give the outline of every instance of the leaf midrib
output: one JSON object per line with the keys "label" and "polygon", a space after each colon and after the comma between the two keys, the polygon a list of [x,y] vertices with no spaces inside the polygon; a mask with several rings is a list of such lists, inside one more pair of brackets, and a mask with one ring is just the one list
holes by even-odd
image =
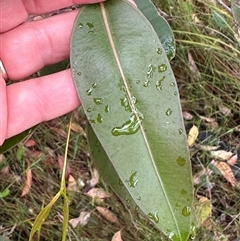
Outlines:
{"label": "leaf midrib", "polygon": [[142,123],[138,114],[137,109],[133,102],[131,100],[131,93],[129,88],[127,82],[119,57],[113,40],[111,30],[108,21],[106,10],[104,4],[105,3],[100,3],[101,13],[102,11],[103,22],[104,22],[109,41],[110,41],[111,48],[113,52],[118,68],[124,84],[129,102],[132,110],[138,121],[143,138],[153,166],[157,175],[160,184],[170,210],[178,232],[179,236],[181,237],[180,231],[175,217],[168,198],[161,178],[159,174],[158,175],[158,170],[154,161],[154,158],[148,142],[147,139]]}

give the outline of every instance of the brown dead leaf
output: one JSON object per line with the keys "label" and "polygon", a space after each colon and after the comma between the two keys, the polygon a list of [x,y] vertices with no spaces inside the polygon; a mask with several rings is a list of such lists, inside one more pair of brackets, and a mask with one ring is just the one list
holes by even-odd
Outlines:
{"label": "brown dead leaf", "polygon": [[216,122],[216,119],[214,118],[210,118],[203,116],[199,115],[200,119],[205,121],[209,123]]}
{"label": "brown dead leaf", "polygon": [[182,113],[184,120],[192,120],[193,119],[193,115],[186,111],[183,111]]}
{"label": "brown dead leaf", "polygon": [[28,150],[27,152],[27,156],[31,158],[35,158],[34,159],[38,158],[42,155],[44,155],[43,152],[39,151],[34,151]]}
{"label": "brown dead leaf", "polygon": [[[207,177],[206,178],[207,180],[209,176],[210,177],[213,172],[210,168],[206,167],[208,168],[205,168],[199,172],[193,175],[193,181],[194,185],[196,185],[200,184],[203,176]],[[216,161],[213,160],[209,163],[214,165],[214,162]]]}
{"label": "brown dead leaf", "polygon": [[197,81],[198,80],[201,78],[201,74],[197,66],[196,65],[196,64],[191,53],[189,51],[188,53],[188,58],[189,64],[189,68],[193,75],[193,79],[194,77]]}
{"label": "brown dead leaf", "polygon": [[216,151],[210,151],[210,155],[215,159],[224,160],[229,160],[230,158],[233,154],[232,152],[228,152],[223,150],[218,150]]}
{"label": "brown dead leaf", "polygon": [[9,165],[5,165],[6,158],[5,157],[3,154],[0,154],[0,164],[3,166],[0,172],[1,174],[5,174],[8,175],[9,173]]}
{"label": "brown dead leaf", "polygon": [[213,151],[218,149],[220,147],[218,146],[211,146],[207,145],[195,144],[196,147],[201,150],[208,151]]}
{"label": "brown dead leaf", "polygon": [[196,207],[196,212],[198,215],[198,220],[200,225],[204,223],[207,219],[207,218],[211,216],[212,210],[212,206],[211,202],[207,197],[201,196],[198,203]]}
{"label": "brown dead leaf", "polygon": [[[75,132],[78,133],[85,135],[86,135],[84,129],[79,125],[75,123],[71,123],[70,129]],[[67,128],[69,128],[69,125],[67,125]]]}
{"label": "brown dead leaf", "polygon": [[88,196],[94,199],[103,199],[111,197],[111,195],[104,190],[100,188],[93,188],[89,190],[86,194]]}
{"label": "brown dead leaf", "polygon": [[229,165],[233,165],[237,163],[235,162],[237,162],[238,158],[237,154],[234,155],[230,158],[229,159],[227,162]]}
{"label": "brown dead leaf", "polygon": [[67,138],[67,134],[65,130],[55,127],[49,127],[51,128],[49,129],[54,131],[61,136],[65,138]]}
{"label": "brown dead leaf", "polygon": [[214,164],[218,169],[226,180],[231,183],[232,186],[236,186],[237,185],[237,181],[233,174],[232,170],[228,164],[224,162],[214,162]]}
{"label": "brown dead leaf", "polygon": [[194,23],[198,24],[202,22],[200,20],[197,16],[197,14],[193,13],[192,15],[192,19]]}
{"label": "brown dead leaf", "polygon": [[75,179],[72,175],[69,175],[68,178],[68,183],[67,190],[71,191],[75,191],[75,192],[79,191],[78,184],[77,186],[77,181]]}
{"label": "brown dead leaf", "polygon": [[[62,170],[64,165],[64,157],[58,154],[58,157],[57,158],[60,169]],[[71,171],[71,169],[67,163],[67,165],[65,177],[67,180],[69,175],[70,175]]]}
{"label": "brown dead leaf", "polygon": [[94,168],[92,173],[92,177],[91,180],[88,181],[89,186],[94,187],[98,184],[99,180],[99,174],[97,170],[97,169]]}
{"label": "brown dead leaf", "polygon": [[195,142],[198,136],[199,132],[197,126],[193,125],[193,126],[190,130],[188,134],[188,136],[187,141],[189,146],[191,147]]}
{"label": "brown dead leaf", "polygon": [[96,209],[104,218],[113,223],[119,224],[119,221],[115,214],[107,208],[102,207],[98,206],[96,206]]}
{"label": "brown dead leaf", "polygon": [[117,232],[113,235],[113,236],[111,240],[112,241],[123,241],[121,237],[121,230]]}
{"label": "brown dead leaf", "polygon": [[29,139],[25,141],[24,146],[27,147],[31,147],[36,146],[36,142],[32,139]]}
{"label": "brown dead leaf", "polygon": [[69,223],[73,226],[71,227],[75,228],[79,225],[82,226],[82,227],[87,225],[89,221],[91,214],[90,212],[86,212],[84,211],[80,213],[79,217],[75,218],[69,220]]}
{"label": "brown dead leaf", "polygon": [[204,121],[210,126],[214,129],[218,128],[219,126],[215,118],[210,118],[203,116],[199,115],[200,119]]}
{"label": "brown dead leaf", "polygon": [[225,116],[232,116],[231,110],[227,107],[222,104],[219,104],[218,107],[220,112]]}
{"label": "brown dead leaf", "polygon": [[29,192],[31,188],[32,184],[32,171],[28,166],[28,169],[26,171],[26,183],[22,191],[21,197],[22,197],[26,196]]}

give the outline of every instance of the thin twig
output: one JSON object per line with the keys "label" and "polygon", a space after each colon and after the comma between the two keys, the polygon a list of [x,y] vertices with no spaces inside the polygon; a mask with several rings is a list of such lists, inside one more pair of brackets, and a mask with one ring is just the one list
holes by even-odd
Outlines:
{"label": "thin twig", "polygon": [[218,3],[230,13],[232,13],[232,12],[231,8],[226,5],[222,0],[217,0]]}

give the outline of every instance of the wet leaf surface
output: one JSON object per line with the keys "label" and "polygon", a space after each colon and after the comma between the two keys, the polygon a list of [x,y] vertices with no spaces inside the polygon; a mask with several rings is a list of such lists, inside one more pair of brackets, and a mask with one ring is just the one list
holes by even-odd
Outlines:
{"label": "wet leaf surface", "polygon": [[[136,207],[142,211],[150,218],[152,222],[174,241],[181,240],[187,240],[190,231],[192,196],[191,170],[185,132],[181,116],[181,111],[176,83],[163,47],[157,35],[148,21],[139,11],[125,1],[117,0],[110,0],[105,3],[88,6],[83,8],[76,20],[71,45],[71,64],[73,76],[79,96],[87,116],[98,139],[92,151],[98,150],[98,145],[102,145],[108,158],[102,165],[106,166],[106,162],[111,161],[111,166],[117,174],[119,180],[112,184],[113,189],[123,185],[133,200]],[[105,176],[113,174],[113,172],[104,172]]]}

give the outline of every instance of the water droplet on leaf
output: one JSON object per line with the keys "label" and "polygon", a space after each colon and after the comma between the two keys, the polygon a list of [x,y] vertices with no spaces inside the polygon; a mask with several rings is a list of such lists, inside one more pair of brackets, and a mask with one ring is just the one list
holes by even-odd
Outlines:
{"label": "water droplet on leaf", "polygon": [[79,28],[83,28],[83,24],[81,23],[79,23],[78,26]]}
{"label": "water droplet on leaf", "polygon": [[191,207],[187,206],[184,206],[182,210],[182,215],[186,217],[190,215],[191,213]]}
{"label": "water droplet on leaf", "polygon": [[157,54],[162,54],[162,49],[161,48],[157,48]]}
{"label": "water droplet on leaf", "polygon": [[103,119],[101,115],[102,114],[98,114],[96,120],[97,118],[98,123],[102,123]]}
{"label": "water droplet on leaf", "polygon": [[91,112],[91,108],[89,108],[88,107],[87,112]]}
{"label": "water droplet on leaf", "polygon": [[136,177],[137,171],[135,171],[131,173],[131,175],[127,181],[127,182],[129,186],[129,187],[133,187],[133,188],[137,185],[138,181],[138,179]]}
{"label": "water droplet on leaf", "polygon": [[137,103],[137,100],[135,96],[132,96],[131,99],[131,101],[133,105]]}
{"label": "water droplet on leaf", "polygon": [[93,89],[91,88],[89,88],[86,92],[89,97],[92,93]]}
{"label": "water droplet on leaf", "polygon": [[171,115],[173,111],[169,108],[168,108],[166,112],[166,115],[169,116]]}
{"label": "water droplet on leaf", "polygon": [[176,203],[175,205],[177,208],[181,207],[181,204],[180,203]]}
{"label": "water droplet on leaf", "polygon": [[95,31],[90,30],[92,31],[88,31],[88,35],[89,33],[90,35],[95,33],[93,32]]}
{"label": "water droplet on leaf", "polygon": [[92,88],[96,88],[97,87],[97,83],[93,83],[92,86]]}
{"label": "water droplet on leaf", "polygon": [[131,112],[132,110],[129,103],[128,99],[125,95],[125,97],[120,99],[120,103],[122,107],[123,106],[127,112],[128,111]]}
{"label": "water droplet on leaf", "polygon": [[161,72],[165,72],[167,69],[167,65],[163,64],[162,64],[158,66],[158,72],[163,73]]}
{"label": "water droplet on leaf", "polygon": [[150,83],[150,80],[148,79],[146,80],[145,81],[143,85],[144,87],[148,87]]}
{"label": "water droplet on leaf", "polygon": [[183,132],[183,129],[181,128],[180,129],[179,127],[178,132],[180,136]]}
{"label": "water droplet on leaf", "polygon": [[95,104],[99,105],[103,103],[103,99],[101,98],[95,98],[93,99],[95,103]]}
{"label": "water droplet on leaf", "polygon": [[98,140],[95,142],[95,146],[98,147],[100,146],[100,142]]}
{"label": "water droplet on leaf", "polygon": [[173,81],[170,85],[170,86],[175,87],[175,83]]}
{"label": "water droplet on leaf", "polygon": [[82,73],[80,72],[78,72],[77,75],[81,76]]}
{"label": "water droplet on leaf", "polygon": [[120,178],[119,179],[118,183],[120,186],[124,186],[124,184]]}
{"label": "water droplet on leaf", "polygon": [[126,121],[123,125],[118,127],[114,127],[111,132],[113,136],[127,135],[131,135],[137,133],[138,129],[139,131],[140,125],[141,123],[144,118],[144,116],[140,113],[138,113],[138,117],[133,113],[128,121]]}
{"label": "water droplet on leaf", "polygon": [[94,28],[94,23],[92,22],[87,22],[87,25],[89,28],[90,29]]}
{"label": "water droplet on leaf", "polygon": [[190,237],[193,241],[195,239],[196,235],[196,226],[193,222],[190,227]]}
{"label": "water droplet on leaf", "polygon": [[162,84],[165,78],[165,75],[164,77],[156,82],[156,86],[157,90],[162,90],[163,88]]}
{"label": "water droplet on leaf", "polygon": [[181,192],[182,195],[187,195],[187,191],[184,189],[182,189]]}
{"label": "water droplet on leaf", "polygon": [[151,64],[148,66],[147,77],[150,78],[148,77],[152,78],[153,76],[154,71],[155,73],[156,67]]}
{"label": "water droplet on leaf", "polygon": [[186,162],[186,159],[180,156],[179,156],[176,161],[177,162],[179,166],[184,166]]}
{"label": "water droplet on leaf", "polygon": [[156,210],[153,214],[153,212],[148,213],[148,217],[153,221],[156,223],[160,223],[159,222],[158,212]]}
{"label": "water droplet on leaf", "polygon": [[106,105],[104,110],[107,114],[110,110],[110,106],[108,105]]}

